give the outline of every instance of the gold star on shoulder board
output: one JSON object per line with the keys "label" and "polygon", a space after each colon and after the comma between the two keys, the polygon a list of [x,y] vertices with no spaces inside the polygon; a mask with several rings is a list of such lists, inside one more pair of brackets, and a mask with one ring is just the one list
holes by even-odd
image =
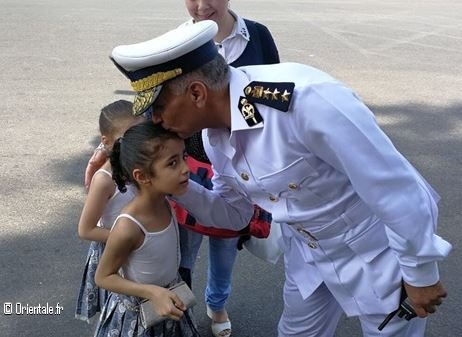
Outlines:
{"label": "gold star on shoulder board", "polygon": [[278,94],[280,93],[276,87],[272,93],[272,100],[278,100]]}
{"label": "gold star on shoulder board", "polygon": [[295,84],[291,82],[261,82],[253,81],[244,88],[244,93],[248,103],[256,103],[261,104],[286,112],[289,110],[290,103]]}
{"label": "gold star on shoulder board", "polygon": [[289,96],[291,93],[286,90],[284,90],[284,92],[281,96],[281,100],[287,102],[289,101]]}

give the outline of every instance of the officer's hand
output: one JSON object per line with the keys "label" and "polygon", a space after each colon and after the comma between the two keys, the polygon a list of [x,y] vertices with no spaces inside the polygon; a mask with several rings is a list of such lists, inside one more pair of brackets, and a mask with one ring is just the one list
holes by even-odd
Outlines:
{"label": "officer's hand", "polygon": [[91,182],[93,176],[96,171],[101,168],[106,161],[107,159],[107,155],[102,146],[98,146],[95,150],[87,165],[85,172],[84,184],[85,186],[86,191],[88,192]]}
{"label": "officer's hand", "polygon": [[425,317],[432,313],[436,312],[436,307],[441,304],[443,300],[447,295],[447,293],[442,284],[438,281],[435,285],[424,287],[415,287],[408,284],[404,281],[404,286],[406,290],[407,294],[416,313],[420,317]]}

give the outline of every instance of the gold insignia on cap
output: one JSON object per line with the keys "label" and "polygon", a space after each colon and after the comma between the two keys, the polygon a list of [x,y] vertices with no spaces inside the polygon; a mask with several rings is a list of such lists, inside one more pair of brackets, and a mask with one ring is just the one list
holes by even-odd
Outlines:
{"label": "gold insignia on cap", "polygon": [[131,82],[132,87],[135,91],[140,92],[148,90],[153,88],[163,83],[168,80],[172,79],[182,74],[182,68],[178,68],[164,72],[158,72],[146,77],[136,81]]}

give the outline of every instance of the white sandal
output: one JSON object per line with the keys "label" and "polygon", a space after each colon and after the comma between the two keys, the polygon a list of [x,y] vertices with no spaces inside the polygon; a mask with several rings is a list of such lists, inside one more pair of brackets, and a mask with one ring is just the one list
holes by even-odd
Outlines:
{"label": "white sandal", "polygon": [[230,337],[232,332],[231,327],[231,323],[229,319],[225,322],[214,322],[213,319],[213,310],[211,309],[207,306],[207,314],[210,319],[212,319],[211,329],[214,337]]}

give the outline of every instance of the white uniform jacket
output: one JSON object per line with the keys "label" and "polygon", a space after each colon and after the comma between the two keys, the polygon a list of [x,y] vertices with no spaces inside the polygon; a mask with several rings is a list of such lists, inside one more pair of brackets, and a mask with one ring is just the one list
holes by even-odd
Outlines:
{"label": "white uniform jacket", "polygon": [[[253,202],[272,213],[274,221],[282,223],[283,239],[287,277],[292,277],[304,298],[308,297],[323,280],[348,315],[388,313],[396,309],[399,298],[401,278],[413,286],[429,286],[439,281],[437,261],[443,259],[451,249],[451,245],[435,234],[437,219],[437,195],[406,159],[399,153],[377,124],[372,113],[351,90],[321,71],[301,64],[284,63],[282,64],[231,68],[230,91],[231,117],[231,129],[209,129],[203,131],[204,145],[214,169],[214,191],[209,191],[192,182],[186,194],[178,199],[203,224],[230,228],[238,230],[245,226],[251,214]],[[272,82],[267,89],[273,92],[278,82],[291,82],[295,84],[288,111],[284,112],[272,107],[269,94],[268,104],[254,104],[264,121],[249,127],[238,108],[241,97],[245,96],[244,89],[251,81]]]}

